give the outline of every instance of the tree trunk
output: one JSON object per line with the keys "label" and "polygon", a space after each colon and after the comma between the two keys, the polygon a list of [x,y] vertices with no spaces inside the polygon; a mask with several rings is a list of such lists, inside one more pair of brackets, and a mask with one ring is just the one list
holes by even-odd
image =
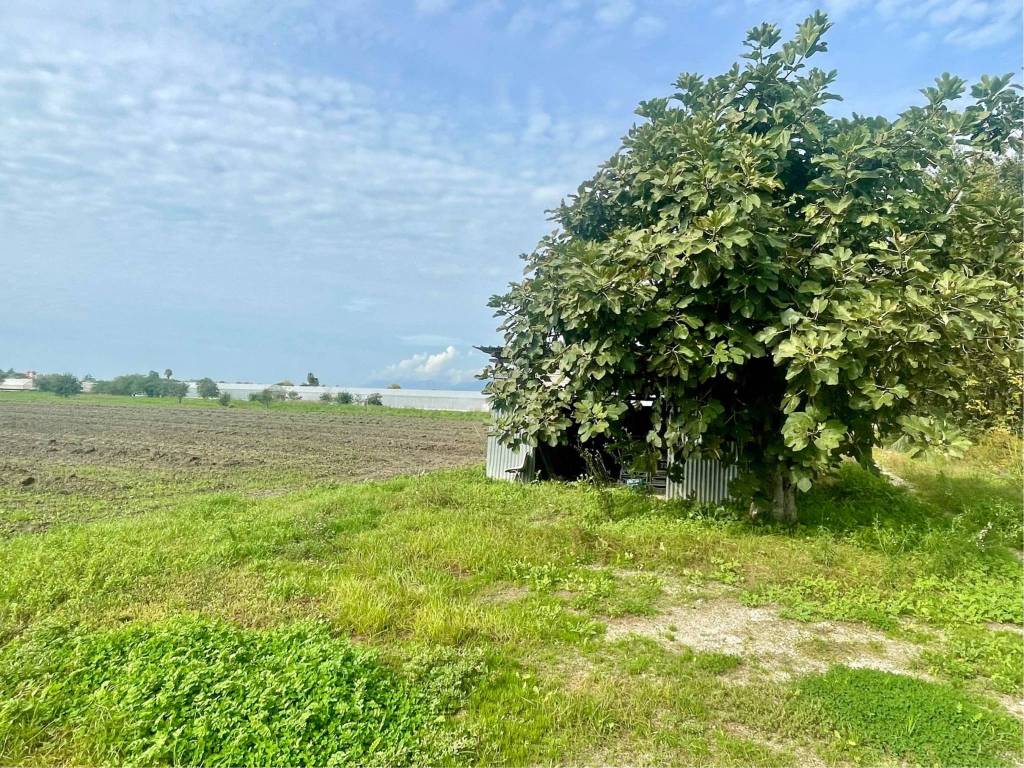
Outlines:
{"label": "tree trunk", "polygon": [[876,475],[881,475],[881,470],[874,461],[872,448],[870,445],[866,447],[862,446],[855,446],[853,452],[853,457],[861,467]]}
{"label": "tree trunk", "polygon": [[796,523],[797,517],[795,498],[795,490],[789,478],[784,476],[783,472],[778,472],[774,478],[774,490],[772,512],[772,520],[792,525]]}
{"label": "tree trunk", "polygon": [[794,525],[797,520],[797,514],[795,498],[795,488],[783,470],[773,474],[770,481],[771,494],[770,503],[770,509],[766,511],[756,499],[751,502],[749,512],[751,519],[755,520],[768,513],[773,521]]}

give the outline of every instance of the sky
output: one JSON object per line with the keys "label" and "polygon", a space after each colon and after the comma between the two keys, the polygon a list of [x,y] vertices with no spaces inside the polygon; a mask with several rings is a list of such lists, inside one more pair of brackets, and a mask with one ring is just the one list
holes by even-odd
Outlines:
{"label": "sky", "polygon": [[313,370],[324,384],[478,388],[474,375],[487,360],[471,346],[499,340],[487,299],[523,275],[520,256],[552,227],[547,213],[615,151],[639,100],[671,93],[673,79],[683,70],[716,75],[736,61],[746,29],[767,19],[788,30],[818,6],[829,13],[835,25],[820,66],[839,69],[837,113],[894,114],[923,100],[918,91],[944,70],[972,79],[983,73],[1020,72],[1022,43],[1020,0],[795,0],[242,0],[2,0],[0,21],[0,366],[98,376],[171,367],[177,376],[250,381],[300,380]]}

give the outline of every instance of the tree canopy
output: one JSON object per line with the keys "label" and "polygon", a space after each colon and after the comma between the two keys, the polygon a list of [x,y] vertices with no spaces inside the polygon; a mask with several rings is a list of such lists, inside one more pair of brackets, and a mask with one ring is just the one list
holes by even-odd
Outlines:
{"label": "tree canopy", "polygon": [[217,383],[208,377],[200,378],[196,383],[198,396],[205,399],[217,397],[221,394]]}
{"label": "tree canopy", "polygon": [[62,397],[68,397],[79,394],[82,390],[82,385],[79,379],[74,375],[70,373],[52,373],[43,375],[37,376],[35,380],[35,385],[37,389],[41,391],[54,393]]}
{"label": "tree canopy", "polygon": [[509,442],[640,442],[652,450],[669,450],[677,463],[696,455],[725,459],[741,454],[750,491],[783,518],[795,517],[794,487],[802,489],[846,455],[867,461],[873,445],[902,434],[919,443],[955,446],[958,439],[947,420],[963,409],[973,373],[990,383],[1010,380],[1019,352],[1022,207],[1018,184],[1022,101],[1011,75],[983,78],[968,91],[964,80],[945,73],[923,92],[926,104],[909,108],[897,118],[828,115],[836,73],[809,66],[809,60],[826,50],[827,16],[817,12],[800,24],[793,39],[782,43],[779,28],[766,23],[748,32],[742,63],[715,78],[683,73],[672,96],[643,102],[620,150],[553,213],[557,228],[526,257],[526,277],[492,300],[505,341],[497,361],[485,371],[500,430]]}

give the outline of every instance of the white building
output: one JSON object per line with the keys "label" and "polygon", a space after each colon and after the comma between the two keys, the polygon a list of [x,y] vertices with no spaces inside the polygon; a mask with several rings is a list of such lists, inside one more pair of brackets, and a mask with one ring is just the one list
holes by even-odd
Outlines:
{"label": "white building", "polygon": [[0,379],[0,391],[30,391],[34,389],[35,373],[31,371],[26,374],[24,378],[14,378]]}

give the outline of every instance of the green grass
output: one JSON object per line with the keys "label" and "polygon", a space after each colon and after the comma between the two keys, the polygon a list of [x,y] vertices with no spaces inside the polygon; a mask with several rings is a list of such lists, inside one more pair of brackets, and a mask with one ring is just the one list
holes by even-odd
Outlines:
{"label": "green grass", "polygon": [[[914,461],[886,453],[882,461],[916,480],[909,491],[851,465],[799,501],[806,521],[794,529],[748,523],[733,512],[663,502],[623,489],[599,493],[583,485],[493,483],[477,468],[362,484],[320,487],[267,498],[191,492],[129,517],[60,525],[0,541],[0,763],[193,762],[271,762],[326,763],[339,748],[379,750],[388,763],[801,765],[815,753],[832,762],[993,763],[1021,756],[1016,726],[999,714],[998,696],[1021,693],[1020,637],[990,622],[1021,623],[1021,572],[1010,515],[987,515],[1009,497],[1018,479],[1000,469]],[[673,605],[724,593],[749,604],[773,605],[799,620],[841,619],[921,643],[915,667],[935,676],[936,683],[842,667],[795,683],[761,674],[761,660],[687,649],[649,637],[606,638],[606,627],[617,622],[651,622]],[[378,728],[350,706],[356,688],[363,702],[396,713]],[[939,475],[974,485],[949,499]],[[820,647],[813,656],[821,664],[842,663]],[[352,742],[339,741],[335,728],[348,728]]]}
{"label": "green grass", "polygon": [[1008,753],[1020,746],[1021,725],[1004,713],[994,711],[989,705],[952,687],[875,670],[835,667],[825,674],[808,678],[797,685],[794,708],[798,719],[828,735],[838,736],[849,747],[865,747],[915,764],[953,766],[978,766],[1003,764]]}

